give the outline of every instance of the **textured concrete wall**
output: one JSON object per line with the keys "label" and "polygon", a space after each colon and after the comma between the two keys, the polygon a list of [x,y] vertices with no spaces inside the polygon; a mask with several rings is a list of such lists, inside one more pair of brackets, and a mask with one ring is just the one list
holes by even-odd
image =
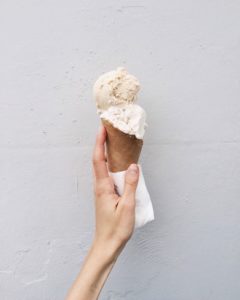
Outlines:
{"label": "textured concrete wall", "polygon": [[91,166],[91,153],[98,122],[91,92],[92,84],[99,74],[121,65],[125,66],[140,79],[143,88],[139,100],[142,106],[147,109],[149,127],[147,131],[142,158],[142,164],[155,209],[156,221],[136,233],[116,265],[103,291],[101,299],[108,300],[236,300],[240,299],[240,127],[240,60],[240,34],[239,1],[194,1],[188,0],[160,1],[154,0],[118,1],[42,0],[9,1],[1,0],[0,7],[0,217],[0,300],[49,300],[62,299],[78,271],[91,241],[94,223]]}

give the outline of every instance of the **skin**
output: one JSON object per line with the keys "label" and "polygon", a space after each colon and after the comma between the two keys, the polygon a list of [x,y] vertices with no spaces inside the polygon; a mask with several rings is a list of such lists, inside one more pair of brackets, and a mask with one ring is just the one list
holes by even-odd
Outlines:
{"label": "skin", "polygon": [[108,172],[105,154],[105,150],[106,132],[105,127],[101,126],[97,135],[93,156],[93,164],[95,183],[94,182],[95,204],[95,211],[96,225],[94,239],[80,272],[68,294],[66,300],[93,300],[97,299],[118,257],[133,233],[135,217],[135,194],[139,177],[139,170],[136,164],[130,165],[125,176],[125,186],[123,195],[120,197],[115,190],[113,181]]}

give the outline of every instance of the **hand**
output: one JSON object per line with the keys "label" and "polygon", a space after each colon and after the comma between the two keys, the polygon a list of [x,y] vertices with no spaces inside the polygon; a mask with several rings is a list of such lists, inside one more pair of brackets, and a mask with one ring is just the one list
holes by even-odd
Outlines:
{"label": "hand", "polygon": [[95,177],[95,197],[96,219],[96,228],[94,241],[85,260],[80,273],[76,279],[66,298],[68,300],[96,300],[119,254],[133,233],[135,217],[135,193],[139,176],[139,170],[137,165],[133,164],[128,168],[125,178],[125,187],[123,195],[121,197],[116,193],[113,181],[108,172],[105,154],[105,148],[106,132],[105,128],[101,125],[96,141],[93,157],[93,162]]}
{"label": "hand", "polygon": [[106,130],[102,125],[97,136],[93,156],[93,163],[95,178],[95,199],[96,221],[96,227],[94,245],[103,249],[108,250],[110,255],[117,257],[120,252],[133,233],[135,218],[135,192],[137,187],[139,175],[139,170],[136,164],[131,164],[126,172],[125,181],[125,186],[123,195],[120,197],[115,190],[114,183],[108,172],[105,154],[105,150]]}

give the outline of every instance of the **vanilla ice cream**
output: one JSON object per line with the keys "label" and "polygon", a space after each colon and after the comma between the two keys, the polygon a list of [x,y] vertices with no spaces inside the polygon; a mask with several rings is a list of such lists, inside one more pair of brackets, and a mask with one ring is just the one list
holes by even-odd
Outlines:
{"label": "vanilla ice cream", "polygon": [[139,105],[133,104],[128,104],[130,105],[116,106],[112,106],[108,109],[102,112],[101,114],[101,118],[106,120],[110,122],[113,126],[123,132],[131,135],[135,135],[137,139],[143,139],[144,134],[145,130],[145,125],[146,116],[145,112]]}
{"label": "vanilla ice cream", "polygon": [[134,102],[137,94],[140,88],[140,85],[138,81],[134,76],[129,74],[124,68],[117,68],[116,70],[105,73],[99,77],[95,84],[93,89],[94,95],[96,102],[97,108],[100,110],[104,110],[108,108],[113,105],[125,104]]}
{"label": "vanilla ice cream", "polygon": [[93,92],[97,107],[98,113],[101,118],[108,121],[116,128],[127,134],[135,135],[139,139],[143,139],[146,126],[146,113],[139,105],[135,104],[137,98],[137,94],[140,89],[140,84],[136,77],[130,74],[123,68],[117,68],[116,70],[108,72],[100,76],[94,85]]}

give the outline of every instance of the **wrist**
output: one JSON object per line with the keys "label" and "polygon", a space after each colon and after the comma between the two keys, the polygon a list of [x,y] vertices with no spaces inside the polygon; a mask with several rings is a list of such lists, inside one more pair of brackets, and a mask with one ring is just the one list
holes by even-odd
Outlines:
{"label": "wrist", "polygon": [[111,263],[109,264],[115,263],[123,248],[123,246],[116,245],[114,242],[108,242],[100,241],[99,239],[95,238],[92,245],[91,249],[91,253],[92,252],[104,262],[107,263]]}

